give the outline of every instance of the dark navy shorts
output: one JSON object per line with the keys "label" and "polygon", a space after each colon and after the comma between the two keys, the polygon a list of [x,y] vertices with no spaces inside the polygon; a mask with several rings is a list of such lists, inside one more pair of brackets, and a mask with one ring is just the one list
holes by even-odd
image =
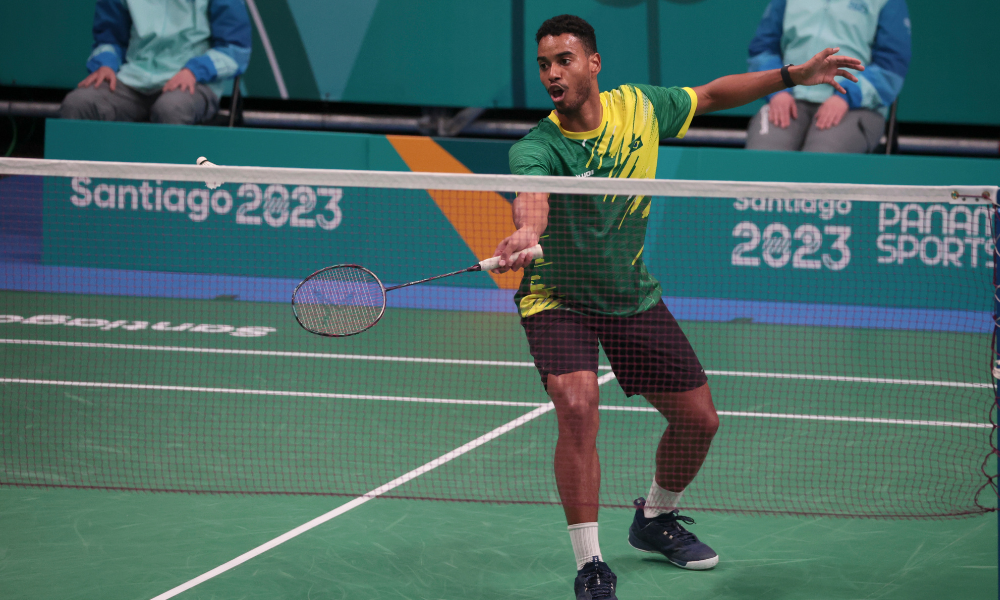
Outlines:
{"label": "dark navy shorts", "polygon": [[546,310],[521,320],[528,339],[530,350],[544,387],[549,374],[558,375],[581,371],[598,372],[598,343],[602,346],[623,391],[629,396],[646,393],[691,391],[707,383],[706,373],[689,342],[662,300],[656,306],[644,312],[629,317],[612,317],[577,314],[566,310]]}

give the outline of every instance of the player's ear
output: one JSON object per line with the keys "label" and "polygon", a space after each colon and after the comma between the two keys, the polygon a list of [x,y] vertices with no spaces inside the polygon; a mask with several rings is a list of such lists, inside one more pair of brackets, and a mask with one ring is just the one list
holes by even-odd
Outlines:
{"label": "player's ear", "polygon": [[587,57],[590,65],[590,69],[592,76],[596,77],[599,73],[601,69],[601,58],[599,53],[595,52]]}

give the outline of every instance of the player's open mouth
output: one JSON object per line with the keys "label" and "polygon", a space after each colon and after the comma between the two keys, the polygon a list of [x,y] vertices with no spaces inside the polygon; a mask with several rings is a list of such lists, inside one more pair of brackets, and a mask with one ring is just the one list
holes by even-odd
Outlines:
{"label": "player's open mouth", "polygon": [[551,86],[548,91],[552,100],[557,102],[563,99],[565,95],[565,90],[558,86]]}

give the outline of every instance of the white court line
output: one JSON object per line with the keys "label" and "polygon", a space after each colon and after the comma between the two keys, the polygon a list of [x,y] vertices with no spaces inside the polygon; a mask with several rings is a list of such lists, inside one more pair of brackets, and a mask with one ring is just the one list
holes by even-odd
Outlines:
{"label": "white court line", "polygon": [[[0,378],[0,383],[9,383],[118,389],[238,394],[289,397],[305,397],[335,399],[375,400],[440,404],[527,407],[543,407],[544,403],[485,400],[451,399],[418,397],[307,392],[229,388],[217,388],[186,386],[50,380],[12,378]],[[839,416],[831,415],[816,415],[735,411],[717,411],[720,416],[730,416],[840,422],[848,422],[976,428],[991,428],[993,424],[958,422]],[[645,406],[599,405],[600,410],[627,412],[657,412],[654,408]],[[615,374],[610,372],[598,377],[598,384],[602,385],[615,378]]]}
{"label": "white court line", "polygon": [[[955,422],[861,417],[852,417],[828,415],[816,415],[777,413],[770,413],[739,411],[728,411],[720,410],[716,413],[721,416],[728,416],[785,419],[836,422],[849,422],[882,424],[917,425],[945,427],[978,428],[992,428],[993,424],[985,423]],[[628,406],[600,405],[600,410],[627,412],[649,412],[654,413],[658,412],[655,408],[644,406]]]}
{"label": "white court line", "polygon": [[[515,419],[468,443],[439,457],[412,471],[344,504],[337,508],[255,548],[205,573],[153,598],[152,600],[167,600],[197,585],[231,569],[287,541],[361,505],[368,501],[381,495],[502,435],[554,409],[552,402],[538,406],[532,411]],[[614,373],[608,373],[598,378],[598,384],[602,385],[614,378]]]}
{"label": "white court line", "polygon": [[485,400],[452,399],[417,397],[354,394],[247,389],[237,388],[223,388],[144,384],[52,380],[13,378],[0,378],[0,383],[11,383],[117,389],[124,389],[166,391],[254,395],[288,397],[301,397],[333,399],[382,400],[389,401],[469,405],[535,407],[544,406],[541,403]]}
{"label": "white court line", "polygon": [[707,370],[706,374],[718,376],[747,377],[789,379],[868,383],[876,383],[906,385],[933,386],[967,388],[993,388],[993,383],[974,383],[928,380],[895,379],[863,377],[802,374],[794,374],[759,372],[725,371],[715,371]]}
{"label": "white court line", "polygon": [[404,484],[538,417],[552,410],[554,406],[550,402],[537,408],[417,468],[302,525],[255,548],[203,574],[157,596],[152,600],[166,600],[239,565],[285,542]]}
{"label": "white court line", "polygon": [[[535,368],[534,362],[433,358],[369,355],[327,353],[307,352],[253,350],[218,348],[205,348],[104,343],[75,342],[21,339],[0,339],[0,344],[31,345],[84,348],[91,348],[148,351],[184,352],[193,353],[245,355],[348,360],[360,360],[411,363],[470,365],[477,366],[525,367]],[[611,366],[601,365],[597,368],[610,371]]]}
{"label": "white court line", "polygon": [[[271,356],[305,358],[314,358],[436,364],[450,364],[480,366],[522,367],[534,367],[534,362],[453,359],[304,352],[252,350],[217,348],[205,348],[59,341],[18,339],[0,339],[0,344],[31,345],[149,351],[187,352],[194,353]],[[786,379],[888,384],[895,385],[913,385],[984,389],[992,388],[992,383],[975,383],[929,380],[879,378],[825,375],[759,372],[707,370],[707,375],[718,376]],[[611,366],[599,365],[599,370],[609,370]]]}

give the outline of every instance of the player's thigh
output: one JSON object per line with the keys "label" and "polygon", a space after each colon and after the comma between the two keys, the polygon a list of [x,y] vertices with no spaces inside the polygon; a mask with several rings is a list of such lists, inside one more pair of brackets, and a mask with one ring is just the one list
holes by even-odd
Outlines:
{"label": "player's thigh", "polygon": [[707,377],[692,345],[662,300],[657,305],[648,310],[633,316],[606,320],[600,332],[600,340],[622,390],[629,396],[652,393],[683,393],[702,387],[707,383]]}
{"label": "player's thigh", "polygon": [[593,375],[593,388],[596,389],[596,376],[598,364],[598,336],[590,324],[588,317],[563,310],[545,310],[520,320],[529,344],[529,348],[542,382],[551,396],[562,391],[565,386],[559,384],[559,389],[550,389],[550,375],[554,377],[557,385],[564,381],[568,385],[576,379],[562,376],[578,373],[589,373]]}
{"label": "player's thigh", "polygon": [[878,146],[885,130],[885,119],[878,112],[866,109],[849,110],[838,125],[825,130],[818,129],[813,121],[807,134],[803,150],[810,152],[845,153],[870,153]]}
{"label": "player's thigh", "polygon": [[150,120],[156,123],[173,124],[198,124],[213,118],[218,111],[218,99],[210,88],[203,84],[198,84],[193,94],[185,90],[174,90],[160,94],[151,108]]}
{"label": "player's thigh", "polygon": [[791,119],[788,127],[782,128],[771,123],[768,119],[770,108],[767,104],[753,116],[748,127],[746,149],[781,151],[797,151],[802,147],[814,110],[811,104],[797,101],[798,113],[798,118]]}
{"label": "player's thigh", "polygon": [[115,91],[111,91],[108,83],[104,82],[98,87],[89,86],[74,89],[66,97],[60,107],[60,118],[111,121],[144,121],[149,119],[149,102],[142,94],[120,82],[117,82]]}

